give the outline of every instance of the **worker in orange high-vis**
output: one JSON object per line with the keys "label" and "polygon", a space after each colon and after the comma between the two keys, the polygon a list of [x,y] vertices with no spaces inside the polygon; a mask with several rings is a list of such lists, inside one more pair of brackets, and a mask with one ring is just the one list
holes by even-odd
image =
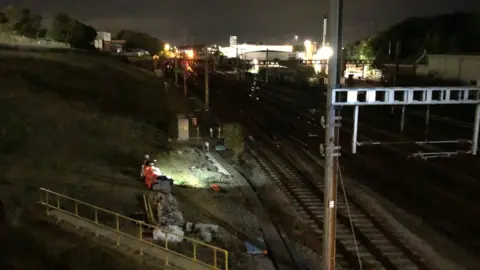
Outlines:
{"label": "worker in orange high-vis", "polygon": [[154,169],[154,164],[152,161],[151,163],[147,163],[149,164],[144,168],[144,172],[145,184],[146,184],[148,189],[151,189],[152,185],[155,183],[157,176],[157,175]]}

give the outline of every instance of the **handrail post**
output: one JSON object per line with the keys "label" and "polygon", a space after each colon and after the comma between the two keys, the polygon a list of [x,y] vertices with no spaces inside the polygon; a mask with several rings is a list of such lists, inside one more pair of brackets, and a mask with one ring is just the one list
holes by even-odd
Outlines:
{"label": "handrail post", "polygon": [[[120,231],[119,216],[118,214],[114,216],[116,216],[116,231],[118,232]],[[120,244],[120,234],[118,234],[117,239],[117,246],[121,245]]]}
{"label": "handrail post", "polygon": [[228,251],[224,250],[225,264],[225,270],[228,270]]}
{"label": "handrail post", "polygon": [[[169,250],[168,245],[168,232],[165,232],[165,249],[168,251]],[[166,252],[166,265],[169,265],[169,259],[168,252]]]}
{"label": "handrail post", "polygon": [[[79,217],[78,205],[77,201],[73,201],[74,203],[74,208],[75,216],[78,217]],[[76,229],[80,228],[79,227],[79,220],[77,220],[76,225]]]}
{"label": "handrail post", "polygon": [[[143,227],[142,225],[144,224],[140,223],[139,224],[139,239],[142,240],[143,240]],[[143,255],[143,248],[140,248],[140,255]]]}
{"label": "handrail post", "polygon": [[[95,224],[98,224],[98,210],[95,206],[94,208],[94,214]],[[99,231],[97,226],[96,230],[96,234],[97,238],[99,235]]]}
{"label": "handrail post", "polygon": [[60,209],[60,198],[58,194],[57,193],[56,198],[57,208]]}
{"label": "handrail post", "polygon": [[196,261],[197,259],[197,253],[196,246],[196,242],[193,242],[193,260]]}
{"label": "handrail post", "polygon": [[217,249],[215,248],[213,248],[214,254],[213,252],[214,265],[214,269],[217,269]]}
{"label": "handrail post", "polygon": [[45,190],[45,205],[47,206],[46,209],[46,215],[49,216],[49,192]]}

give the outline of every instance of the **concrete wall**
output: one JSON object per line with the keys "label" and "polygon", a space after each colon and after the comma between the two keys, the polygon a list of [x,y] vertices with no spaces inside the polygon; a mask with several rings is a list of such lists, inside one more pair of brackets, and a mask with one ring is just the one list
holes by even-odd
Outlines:
{"label": "concrete wall", "polygon": [[439,77],[447,79],[456,79],[461,80],[468,83],[473,80],[480,81],[480,55],[427,55],[428,59],[427,72],[430,74],[437,74]]}

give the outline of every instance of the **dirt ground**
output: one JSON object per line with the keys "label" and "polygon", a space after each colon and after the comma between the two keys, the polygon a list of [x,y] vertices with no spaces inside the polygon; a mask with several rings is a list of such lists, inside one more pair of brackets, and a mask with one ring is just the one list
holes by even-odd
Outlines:
{"label": "dirt ground", "polygon": [[115,252],[104,248],[92,238],[66,232],[58,226],[53,226],[41,217],[36,218],[35,213],[30,213],[35,218],[23,216],[21,225],[8,228],[2,226],[0,236],[0,269],[11,270],[37,269],[40,270],[61,270],[65,269],[78,270],[102,269],[109,270],[117,270],[154,269],[144,265],[139,265],[134,260],[124,256],[120,256]]}
{"label": "dirt ground", "polygon": [[[39,198],[38,188],[44,187],[129,216],[140,208],[136,197],[144,192],[144,185],[137,179],[144,153],[151,152],[161,153],[166,150],[168,135],[177,113],[189,112],[189,104],[178,91],[165,92],[163,81],[142,70],[106,57],[85,54],[67,53],[0,51],[0,198],[3,202],[8,222],[16,226],[15,238],[28,237],[35,228],[35,224],[21,219]],[[32,261],[43,253],[33,246],[22,245],[25,250],[17,249],[19,258],[29,253]],[[92,249],[92,253],[81,252],[83,260],[88,261],[99,253]],[[37,231],[45,237],[39,239],[49,239],[50,229]],[[72,240],[79,246],[83,245],[81,240]],[[55,265],[46,264],[47,269],[54,269]],[[57,248],[43,252],[50,254]],[[28,267],[12,269],[37,269]],[[90,269],[111,269],[99,267]],[[60,269],[79,269],[66,267]]]}
{"label": "dirt ground", "polygon": [[269,204],[263,205],[271,216],[274,216],[293,245],[297,253],[310,267],[310,269],[317,269],[322,262],[319,254],[322,247],[321,239],[315,234],[310,226],[304,222],[304,217],[294,209],[295,207],[284,192],[277,187],[254,160],[254,159],[247,154],[243,155],[244,163],[236,167],[241,171],[260,188],[257,189]]}
{"label": "dirt ground", "polygon": [[[228,250],[231,261],[230,269],[255,269],[252,257],[246,254],[244,243],[240,240],[244,237],[259,238],[261,234],[257,218],[247,208],[247,204],[244,196],[236,181],[232,177],[219,173],[213,163],[207,159],[200,149],[177,146],[168,154],[164,153],[156,156],[158,166],[163,173],[172,177],[178,186],[174,187],[173,193],[179,202],[186,222],[216,224],[220,226],[220,233],[214,236],[212,244]],[[211,183],[221,187],[221,192],[214,192],[211,188]]]}

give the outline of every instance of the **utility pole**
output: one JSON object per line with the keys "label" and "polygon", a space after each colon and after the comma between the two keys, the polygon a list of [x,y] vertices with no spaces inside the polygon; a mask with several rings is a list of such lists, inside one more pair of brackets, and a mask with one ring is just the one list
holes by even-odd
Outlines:
{"label": "utility pole", "polygon": [[205,60],[205,111],[208,111],[209,107],[209,61],[208,56]]}
{"label": "utility pole", "polygon": [[183,84],[184,92],[184,96],[187,96],[187,87],[186,74],[186,70],[184,70],[183,75]]}
{"label": "utility pole", "polygon": [[327,28],[327,15],[324,16],[323,25],[322,42],[322,47],[325,47],[326,46],[326,42]]}
{"label": "utility pole", "polygon": [[340,71],[339,73],[342,49],[342,24],[343,0],[330,0],[329,14],[328,17],[330,20],[328,31],[333,54],[329,62],[328,83],[326,107],[326,118],[327,118],[325,130],[325,161],[324,166],[325,170],[324,179],[325,183],[324,198],[324,217],[323,240],[323,270],[334,270],[336,262],[335,253],[336,255],[336,213],[337,203],[336,199],[337,195],[337,164],[336,160],[339,155],[339,149],[336,138],[337,118],[335,108],[332,103],[333,89],[340,88]]}
{"label": "utility pole", "polygon": [[[396,41],[395,50],[395,71],[394,75],[393,84],[394,87],[397,86],[399,69],[399,61],[400,47],[401,45],[400,40],[398,40]],[[405,116],[406,106],[404,105],[403,104],[401,113],[402,113],[401,117],[400,126],[400,132],[403,133],[405,122]]]}
{"label": "utility pole", "polygon": [[237,80],[241,79],[240,78],[239,60],[238,47],[236,47],[236,69],[237,73],[236,71]]}
{"label": "utility pole", "polygon": [[175,86],[177,86],[177,88],[179,84],[178,83],[178,58],[175,58],[174,66],[175,78]]}
{"label": "utility pole", "polygon": [[393,85],[394,87],[397,86],[397,76],[399,72],[399,61],[400,45],[400,41],[398,40],[396,41],[395,50],[395,68],[393,81]]}
{"label": "utility pole", "polygon": [[268,83],[268,79],[269,73],[268,75],[269,63],[269,51],[270,50],[266,49],[266,62],[265,77],[265,83]]}

